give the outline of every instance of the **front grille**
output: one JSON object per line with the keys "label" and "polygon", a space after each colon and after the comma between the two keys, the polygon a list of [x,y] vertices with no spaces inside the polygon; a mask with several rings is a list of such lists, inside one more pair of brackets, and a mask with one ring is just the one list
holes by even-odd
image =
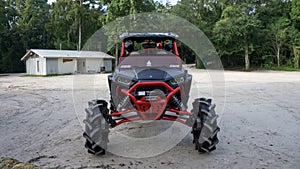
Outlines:
{"label": "front grille", "polygon": [[138,97],[149,96],[151,92],[155,90],[159,90],[163,92],[165,95],[165,96],[169,93],[167,89],[162,86],[139,86],[133,93],[134,96],[138,98]]}

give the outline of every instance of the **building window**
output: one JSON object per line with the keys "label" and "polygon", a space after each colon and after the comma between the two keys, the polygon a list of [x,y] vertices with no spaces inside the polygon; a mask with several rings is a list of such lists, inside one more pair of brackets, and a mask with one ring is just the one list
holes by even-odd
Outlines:
{"label": "building window", "polygon": [[68,62],[72,62],[74,60],[72,59],[63,59],[63,63]]}
{"label": "building window", "polygon": [[37,61],[37,72],[39,72],[39,61]]}
{"label": "building window", "polygon": [[81,62],[83,63],[83,67],[85,67],[85,61]]}

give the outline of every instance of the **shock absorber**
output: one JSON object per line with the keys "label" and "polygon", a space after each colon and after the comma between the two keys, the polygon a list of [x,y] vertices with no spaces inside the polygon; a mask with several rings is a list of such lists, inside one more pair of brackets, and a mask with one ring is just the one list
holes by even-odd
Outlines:
{"label": "shock absorber", "polygon": [[171,98],[171,102],[178,108],[181,110],[186,110],[186,108],[182,102],[178,99],[176,95],[173,95]]}
{"label": "shock absorber", "polygon": [[123,107],[124,108],[125,107],[129,104],[130,100],[129,96],[125,96],[125,98],[119,103],[117,107],[117,111],[121,111]]}

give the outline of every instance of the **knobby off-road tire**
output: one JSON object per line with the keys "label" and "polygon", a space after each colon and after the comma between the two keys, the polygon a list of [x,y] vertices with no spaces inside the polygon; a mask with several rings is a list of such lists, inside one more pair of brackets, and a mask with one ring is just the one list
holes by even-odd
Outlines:
{"label": "knobby off-road tire", "polygon": [[83,122],[85,123],[85,131],[83,135],[83,136],[86,140],[85,146],[88,150],[88,152],[92,154],[101,155],[105,154],[105,150],[107,149],[109,126],[107,122],[104,117],[104,115],[107,115],[109,111],[107,108],[107,102],[103,100],[93,100],[88,103],[89,107],[85,109],[86,113],[86,118]]}
{"label": "knobby off-road tire", "polygon": [[193,143],[195,143],[195,149],[202,153],[210,152],[216,149],[216,145],[219,141],[217,137],[217,133],[221,130],[220,129],[217,125],[217,117],[218,117],[215,112],[215,105],[211,103],[213,101],[210,99],[203,98],[199,98],[194,100],[193,105],[193,109],[192,111],[196,118],[195,123],[194,123],[192,132],[194,139]]}

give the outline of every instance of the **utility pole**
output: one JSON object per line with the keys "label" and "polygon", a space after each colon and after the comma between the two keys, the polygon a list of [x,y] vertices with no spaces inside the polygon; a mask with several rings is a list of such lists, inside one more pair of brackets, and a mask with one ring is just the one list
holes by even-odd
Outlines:
{"label": "utility pole", "polygon": [[79,14],[79,18],[78,31],[78,41],[79,51],[81,48],[81,44],[82,30],[82,15],[81,17],[82,13],[81,14],[82,10],[81,12],[82,4],[82,0],[79,0],[80,4],[79,10],[80,10]]}

